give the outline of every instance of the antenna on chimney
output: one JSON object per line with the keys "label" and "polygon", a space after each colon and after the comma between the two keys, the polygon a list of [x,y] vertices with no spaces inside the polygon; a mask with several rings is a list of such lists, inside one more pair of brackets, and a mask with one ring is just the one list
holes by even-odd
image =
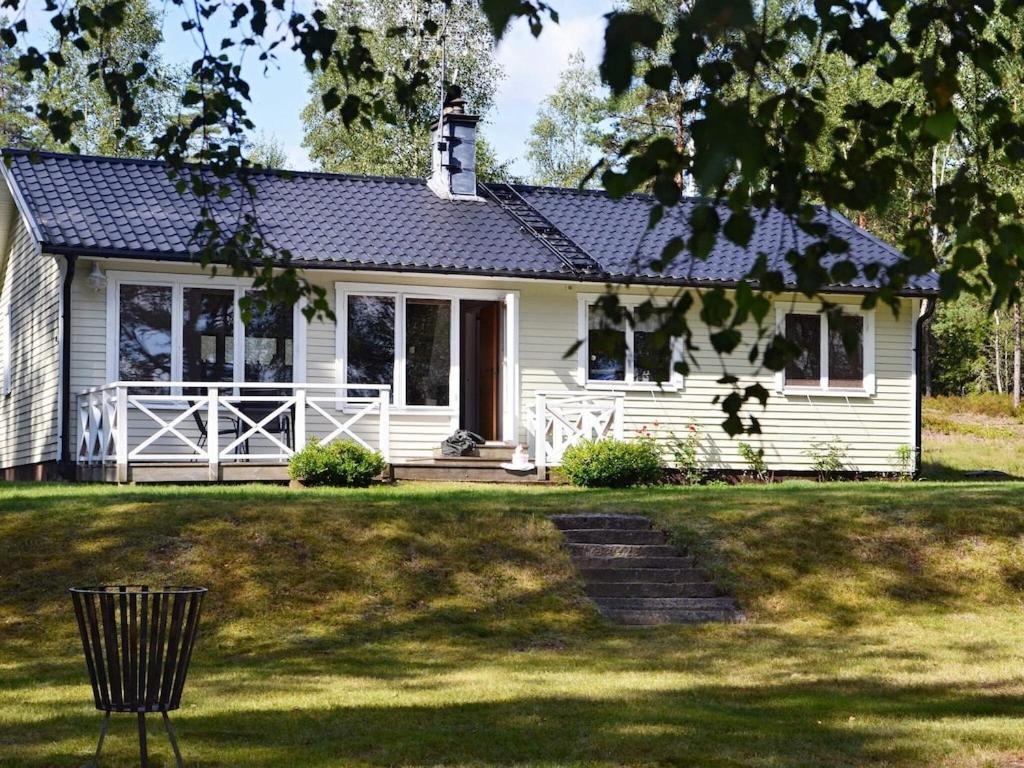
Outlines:
{"label": "antenna on chimney", "polygon": [[447,4],[444,4],[442,10],[442,18],[440,29],[439,41],[441,46],[441,61],[439,91],[439,105],[438,118],[439,124],[443,116],[446,97],[447,52],[447,39],[448,11]]}

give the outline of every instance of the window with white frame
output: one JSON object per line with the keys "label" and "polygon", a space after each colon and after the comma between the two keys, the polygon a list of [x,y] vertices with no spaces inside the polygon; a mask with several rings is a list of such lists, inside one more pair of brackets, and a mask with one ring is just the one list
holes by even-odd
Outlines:
{"label": "window with white frame", "polygon": [[124,381],[269,382],[288,383],[301,380],[301,356],[296,355],[296,332],[305,327],[295,319],[300,307],[252,307],[250,320],[243,324],[239,304],[243,297],[256,298],[245,281],[223,281],[186,277],[133,275],[125,276],[112,273],[108,289],[108,372],[111,378]]}
{"label": "window with white frame", "polygon": [[[585,295],[579,298],[580,367],[579,377],[589,386],[679,387],[683,379],[676,369],[678,358],[678,343],[660,329],[657,317],[653,316],[630,323],[624,319],[616,322],[609,318],[598,304],[598,296]],[[626,306],[633,308],[646,301],[646,297],[637,297],[635,301],[623,300]]]}
{"label": "window with white frame", "polygon": [[[345,320],[339,329],[338,351],[343,384],[390,385],[392,402],[398,406],[450,409],[456,402],[456,368],[453,359],[456,301],[415,291],[394,291],[351,285],[344,290],[339,287],[339,318]],[[370,391],[349,390],[349,395],[366,396]]]}
{"label": "window with white frame", "polygon": [[875,394],[874,359],[874,312],[844,307],[842,316],[830,316],[812,305],[797,305],[790,308],[779,308],[777,320],[779,333],[801,349],[801,354],[777,374],[777,390],[793,393]]}

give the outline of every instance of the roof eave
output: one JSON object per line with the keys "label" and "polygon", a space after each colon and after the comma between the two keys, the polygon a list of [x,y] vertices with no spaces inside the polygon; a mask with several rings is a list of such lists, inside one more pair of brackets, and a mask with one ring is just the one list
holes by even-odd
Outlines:
{"label": "roof eave", "polygon": [[[719,288],[736,289],[741,281],[680,279],[667,277],[610,275],[606,273],[590,274],[521,270],[442,268],[428,266],[376,264],[355,262],[331,263],[294,259],[290,265],[303,269],[359,272],[409,273],[428,275],[457,275],[524,280],[550,280],[573,283],[701,288]],[[84,257],[199,264],[192,254],[181,252],[143,251],[90,246],[72,246],[43,243],[43,250],[57,255],[72,255]],[[821,292],[830,294],[865,295],[877,289],[857,286],[829,286]],[[899,296],[909,298],[938,296],[938,290],[909,288],[896,292]],[[787,286],[787,290],[799,290],[794,286]]]}

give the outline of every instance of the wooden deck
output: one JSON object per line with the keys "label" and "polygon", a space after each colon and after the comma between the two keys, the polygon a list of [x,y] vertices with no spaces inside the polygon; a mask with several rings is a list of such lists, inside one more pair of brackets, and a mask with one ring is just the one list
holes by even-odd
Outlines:
{"label": "wooden deck", "polygon": [[[180,483],[185,484],[225,482],[230,483],[265,482],[270,483],[289,483],[288,468],[284,462],[249,462],[220,465],[214,477],[208,465],[195,462],[131,463],[128,468],[128,484]],[[499,461],[469,457],[453,459],[401,462],[389,466],[385,479],[404,481],[511,483],[533,483],[546,481],[535,469],[526,472],[510,471],[502,468]],[[78,466],[77,481],[84,482],[117,483],[116,465],[99,466]]]}

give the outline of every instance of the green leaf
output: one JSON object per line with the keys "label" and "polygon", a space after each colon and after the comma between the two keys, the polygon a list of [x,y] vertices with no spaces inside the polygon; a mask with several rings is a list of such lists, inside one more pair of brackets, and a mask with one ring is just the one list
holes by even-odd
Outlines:
{"label": "green leaf", "polygon": [[924,131],[940,141],[948,141],[957,127],[958,121],[955,111],[952,106],[948,106],[926,117],[923,126]]}
{"label": "green leaf", "polygon": [[635,64],[634,51],[637,47],[656,48],[665,28],[653,15],[642,13],[614,12],[607,16],[607,23],[605,31],[605,51],[599,69],[602,80],[608,85],[614,95],[621,95],[629,88],[633,81]]}

